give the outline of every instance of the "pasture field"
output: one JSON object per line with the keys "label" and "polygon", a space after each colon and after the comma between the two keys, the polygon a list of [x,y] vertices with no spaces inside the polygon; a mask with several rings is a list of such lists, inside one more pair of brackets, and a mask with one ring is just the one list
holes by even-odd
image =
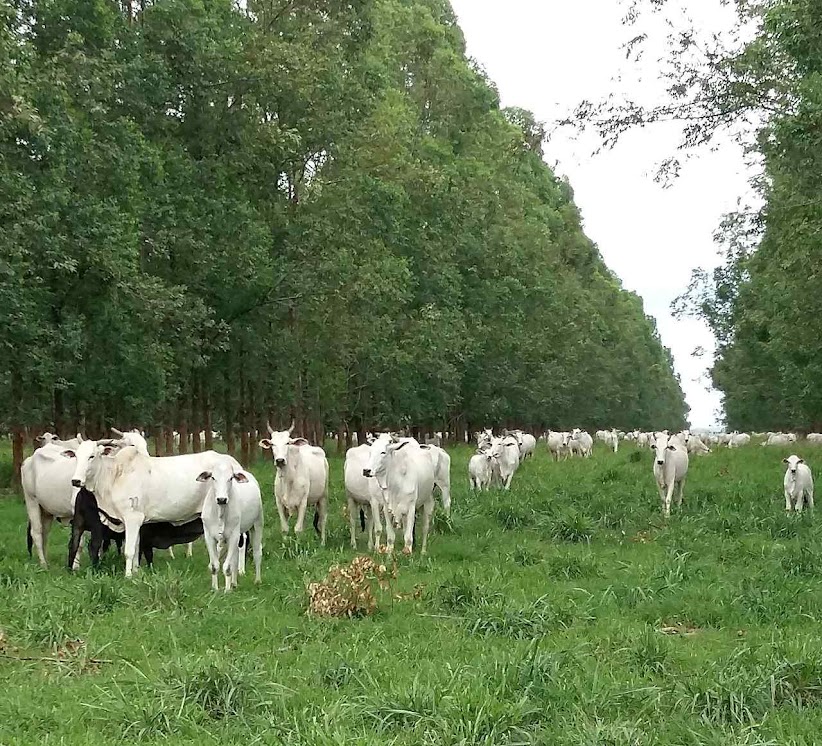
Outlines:
{"label": "pasture field", "polygon": [[50,534],[50,570],[44,571],[25,555],[25,512],[20,499],[7,494],[0,506],[0,744],[221,744],[341,745],[346,744],[553,744],[586,746],[764,744],[812,745],[822,742],[822,553],[820,520],[784,515],[781,458],[791,452],[803,454],[822,480],[822,452],[798,443],[788,451],[754,446],[692,459],[684,509],[663,522],[651,473],[651,453],[626,446],[615,456],[596,446],[593,460],[551,464],[541,443],[536,457],[517,472],[511,492],[468,493],[466,469],[469,448],[452,451],[453,517],[449,524],[438,509],[426,558],[396,556],[397,577],[371,617],[335,619],[307,617],[306,583],[323,578],[331,565],[351,561],[340,459],[333,458],[328,547],[321,549],[312,531],[298,540],[281,538],[271,495],[272,465],[260,460],[253,468],[264,489],[267,522],[262,586],[246,576],[232,595],[211,593],[204,546],[198,541],[193,559],[159,552],[154,568],[127,582],[112,552],[101,571],[70,574],[63,568],[68,532],[57,525]]}

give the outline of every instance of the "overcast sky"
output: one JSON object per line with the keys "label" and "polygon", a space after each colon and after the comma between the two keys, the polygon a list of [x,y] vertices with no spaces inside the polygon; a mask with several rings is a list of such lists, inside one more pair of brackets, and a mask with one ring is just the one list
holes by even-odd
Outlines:
{"label": "overcast sky", "polygon": [[[620,276],[625,286],[644,297],[646,313],[655,316],[664,344],[671,348],[691,410],[692,427],[715,427],[721,398],[708,388],[706,369],[711,356],[697,359],[691,355],[698,346],[711,352],[714,340],[706,327],[696,320],[674,320],[669,303],[687,287],[693,267],[714,267],[719,259],[712,237],[723,214],[735,209],[738,199],[748,194],[748,174],[740,149],[732,144],[698,153],[668,190],[652,180],[658,164],[676,151],[679,128],[664,124],[630,133],[614,150],[592,157],[597,141],[592,136],[579,139],[570,132],[553,135],[546,147],[546,160],[571,181],[587,235],[596,242],[607,264]],[[621,25],[626,6],[614,0],[451,0],[466,38],[469,55],[478,61],[498,88],[503,106],[517,106],[532,110],[540,121],[552,122],[569,113],[583,99],[599,101],[615,90],[614,78],[622,76],[622,90],[641,96],[661,88],[655,82],[658,65],[653,54],[645,56],[639,66],[627,64],[622,46],[635,32]],[[732,10],[720,7],[719,0],[682,0],[705,30],[723,30],[733,22]],[[660,50],[665,31],[660,24],[659,35]]]}

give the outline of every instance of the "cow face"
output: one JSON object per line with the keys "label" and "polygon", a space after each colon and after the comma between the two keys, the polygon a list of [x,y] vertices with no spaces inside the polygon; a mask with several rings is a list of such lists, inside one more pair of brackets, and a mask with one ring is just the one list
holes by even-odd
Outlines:
{"label": "cow face", "polygon": [[788,467],[788,471],[791,475],[795,477],[797,471],[798,465],[804,463],[803,459],[795,455],[791,455],[790,457],[783,459],[783,463],[785,463]]}
{"label": "cow face", "polygon": [[672,451],[675,450],[675,446],[669,444],[670,437],[664,432],[660,432],[655,434],[650,447],[655,453],[656,463],[662,467],[665,463],[665,459],[668,451]]}
{"label": "cow face", "polygon": [[289,446],[298,446],[307,445],[308,441],[303,438],[291,438],[295,425],[293,421],[290,427],[287,431],[274,431],[269,424],[268,426],[270,437],[259,441],[259,446],[265,450],[271,450],[273,462],[277,469],[283,469],[288,465],[289,453]]}
{"label": "cow face", "polygon": [[208,499],[213,499],[218,507],[223,508],[229,504],[233,483],[244,484],[248,482],[248,477],[243,471],[235,471],[232,465],[228,463],[219,463],[210,471],[202,471],[195,480],[199,482],[210,483],[210,487]]}

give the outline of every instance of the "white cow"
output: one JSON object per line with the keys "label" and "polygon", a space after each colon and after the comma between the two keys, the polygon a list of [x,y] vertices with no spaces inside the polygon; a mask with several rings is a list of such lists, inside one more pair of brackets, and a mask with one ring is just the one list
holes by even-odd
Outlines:
{"label": "white cow", "polygon": [[[366,512],[366,527],[369,551],[380,549],[382,530],[381,512],[388,511],[376,480],[365,476],[370,458],[370,445],[365,444],[347,449],[344,465],[344,478],[350,526],[350,540],[352,549],[357,549],[356,534],[356,516],[361,508],[369,508]],[[386,515],[386,521],[390,521],[390,516]]]}
{"label": "white cow", "polygon": [[153,457],[148,454],[145,439],[137,432],[124,433],[118,444],[126,443],[117,453],[95,441],[84,441],[76,451],[76,465],[72,481],[74,487],[85,486],[94,493],[101,509],[123,522],[125,530],[125,577],[131,577],[138,566],[140,528],[144,523],[159,522],[181,523],[190,521],[200,515],[206,491],[205,485],[195,480],[202,471],[210,471],[218,461],[226,460],[239,471],[243,467],[232,457],[212,451],[168,457]]}
{"label": "white cow", "polygon": [[687,450],[689,454],[700,455],[711,453],[711,449],[706,445],[700,436],[691,435],[687,444]]}
{"label": "white cow", "polygon": [[429,445],[434,445],[438,447],[442,447],[443,438],[443,434],[441,431],[437,431],[431,436],[426,436],[425,443]]}
{"label": "white cow", "polygon": [[766,446],[785,446],[797,441],[797,436],[792,433],[787,434],[781,433],[769,433],[766,441],[761,445]]}
{"label": "white cow", "polygon": [[71,481],[76,465],[76,453],[73,449],[64,448],[50,441],[45,445],[39,448],[22,463],[21,478],[25,504],[28,516],[30,537],[42,567],[47,567],[46,548],[48,534],[53,520],[68,521],[73,517],[73,499],[76,492],[72,487]]}
{"label": "white cow", "polygon": [[611,449],[616,453],[618,452],[619,442],[619,434],[617,430],[613,429],[611,430],[601,430],[596,432],[596,439],[600,441]]}
{"label": "white cow", "polygon": [[637,446],[640,448],[646,448],[650,446],[652,441],[651,438],[651,434],[643,432],[640,432],[636,439]]}
{"label": "white cow", "polygon": [[59,438],[59,436],[48,432],[46,432],[36,438],[36,439],[41,446],[52,444],[67,449],[76,449],[83,440],[82,435],[78,432],[74,438],[64,440]]}
{"label": "white cow", "polygon": [[784,478],[785,506],[786,511],[790,512],[794,510],[799,513],[803,508],[803,500],[807,499],[808,508],[813,511],[814,503],[813,496],[814,488],[811,470],[801,457],[794,455],[782,460],[788,466]]}
{"label": "white cow", "polygon": [[554,431],[548,431],[546,438],[546,445],[553,460],[558,461],[561,459],[567,459],[569,453],[567,443],[569,433]]}
{"label": "white cow", "polygon": [[533,457],[536,450],[536,445],[537,443],[536,439],[532,434],[523,432],[519,438],[520,460],[523,461],[527,458]]}
{"label": "white cow", "polygon": [[493,438],[493,431],[491,428],[487,428],[482,431],[475,433],[475,437],[477,442],[477,447],[482,449],[490,446]]}
{"label": "white cow", "polygon": [[509,435],[501,438],[494,438],[491,445],[491,454],[499,469],[499,478],[503,488],[509,490],[513,476],[519,465],[519,445],[515,437]]}
{"label": "white cow", "polygon": [[751,442],[751,436],[746,433],[740,433],[736,432],[731,434],[728,443],[728,448],[735,449],[747,445]]}
{"label": "white cow", "polygon": [[811,433],[807,435],[806,439],[809,443],[813,443],[818,444],[822,443],[822,434],[818,433]]}
{"label": "white cow", "polygon": [[488,490],[491,484],[493,473],[492,465],[494,458],[489,450],[479,450],[470,458],[468,466],[470,486],[473,490],[477,491]]}
{"label": "white cow", "polygon": [[593,438],[586,432],[576,428],[571,433],[568,443],[571,455],[578,455],[585,458],[590,458],[592,454],[593,444]]}
{"label": "white cow", "polygon": [[417,510],[423,509],[423,521],[420,553],[425,554],[427,550],[427,538],[434,506],[433,492],[434,482],[434,471],[431,455],[412,439],[400,440],[394,436],[382,435],[371,443],[368,466],[362,473],[377,482],[391,520],[386,523],[387,541],[387,550],[392,552],[395,539],[394,527],[404,527],[404,554],[411,554],[413,550],[413,534]]}
{"label": "white cow", "polygon": [[688,452],[680,436],[669,436],[661,431],[655,435],[655,440],[651,447],[654,452],[654,460],[653,471],[659,491],[664,516],[669,517],[674,489],[678,486],[677,506],[681,507],[684,489],[689,463]]}
{"label": "white cow", "polygon": [[275,501],[280,519],[282,532],[286,535],[289,531],[288,519],[296,510],[297,518],[294,529],[295,534],[303,532],[305,515],[308,505],[316,506],[321,543],[325,545],[328,504],[328,482],[329,468],[324,449],[311,446],[305,438],[291,438],[295,426],[293,422],[288,430],[275,432],[268,423],[270,438],[261,440],[259,444],[264,450],[271,450],[276,473],[274,487]]}
{"label": "white cow", "polygon": [[217,575],[219,571],[221,549],[226,548],[226,557],[223,566],[226,593],[237,586],[238,575],[245,566],[240,567],[240,540],[242,535],[249,531],[255,566],[255,583],[261,583],[261,571],[263,524],[263,508],[259,484],[251,473],[235,467],[230,456],[217,461],[210,470],[205,470],[196,477],[196,482],[207,484],[207,489],[202,508],[204,538],[209,555],[213,590],[219,590]]}

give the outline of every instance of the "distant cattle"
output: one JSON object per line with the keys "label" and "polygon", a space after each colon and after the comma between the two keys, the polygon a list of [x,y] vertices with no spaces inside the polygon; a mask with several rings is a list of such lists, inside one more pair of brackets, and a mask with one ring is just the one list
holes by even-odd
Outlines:
{"label": "distant cattle", "polygon": [[493,472],[492,468],[493,456],[489,450],[478,450],[475,454],[471,456],[468,466],[470,487],[476,491],[488,490],[491,484]]}

